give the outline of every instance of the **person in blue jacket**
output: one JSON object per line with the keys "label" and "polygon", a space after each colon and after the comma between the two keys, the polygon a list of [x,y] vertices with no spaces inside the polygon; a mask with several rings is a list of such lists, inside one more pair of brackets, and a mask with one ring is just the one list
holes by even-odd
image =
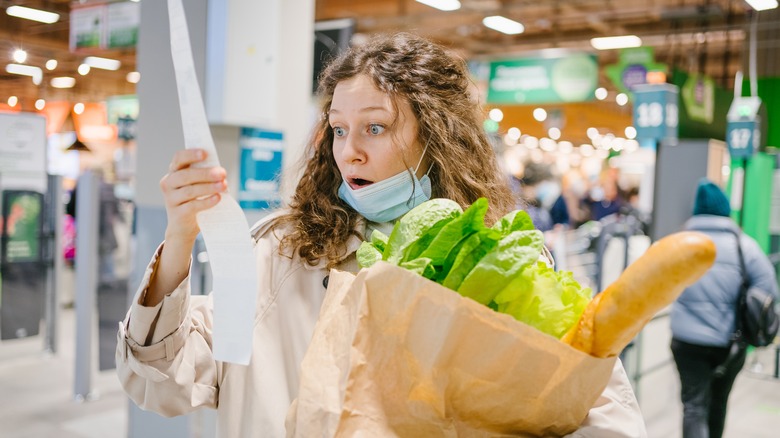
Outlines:
{"label": "person in blue jacket", "polygon": [[736,303],[742,282],[742,275],[737,244],[741,246],[747,276],[750,284],[778,294],[777,283],[773,266],[754,239],[741,232],[737,224],[729,217],[731,212],[728,198],[717,185],[703,178],[698,185],[692,217],[686,222],[685,229],[706,233],[717,246],[717,257],[714,265],[699,281],[687,288],[673,305],[671,315],[672,342],[671,348],[681,381],[681,397],[683,405],[683,438],[720,438],[724,430],[728,398],[733,384],[745,361],[745,350],[741,351],[736,359],[728,362],[722,375],[716,376],[715,369],[725,361],[729,354],[730,340],[735,328]]}

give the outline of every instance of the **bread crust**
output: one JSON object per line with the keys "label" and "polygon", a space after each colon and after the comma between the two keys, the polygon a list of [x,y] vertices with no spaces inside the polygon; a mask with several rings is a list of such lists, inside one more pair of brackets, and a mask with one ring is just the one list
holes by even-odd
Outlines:
{"label": "bread crust", "polygon": [[574,347],[595,357],[611,357],[620,353],[656,313],[670,304],[690,285],[697,281],[714,263],[717,249],[711,239],[701,232],[684,231],[667,236],[655,243],[622,273],[619,278],[591,301],[576,324],[561,340]]}

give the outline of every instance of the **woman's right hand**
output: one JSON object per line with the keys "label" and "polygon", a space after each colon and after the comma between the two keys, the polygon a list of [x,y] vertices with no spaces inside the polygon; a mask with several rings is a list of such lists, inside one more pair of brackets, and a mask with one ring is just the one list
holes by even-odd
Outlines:
{"label": "woman's right hand", "polygon": [[225,169],[220,167],[192,167],[206,159],[206,152],[199,149],[186,149],[176,152],[171,162],[168,173],[160,180],[160,186],[164,196],[168,222],[165,234],[165,243],[148,287],[139,304],[145,306],[155,306],[168,294],[172,292],[188,275],[192,249],[199,230],[196,217],[197,213],[212,207],[218,203],[227,187]]}
{"label": "woman's right hand", "polygon": [[194,167],[195,164],[204,161],[207,155],[206,151],[199,149],[184,149],[176,152],[170,164],[169,171],[160,181],[160,186],[164,197],[168,223],[166,231],[166,241],[173,240],[194,243],[196,237],[199,232],[199,227],[196,219],[197,213],[215,206],[221,198],[221,193],[226,191],[227,186],[225,169],[221,167]]}

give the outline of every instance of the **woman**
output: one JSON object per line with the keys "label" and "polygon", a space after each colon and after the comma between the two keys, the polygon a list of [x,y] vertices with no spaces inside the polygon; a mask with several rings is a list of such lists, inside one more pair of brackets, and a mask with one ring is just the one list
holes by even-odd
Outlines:
{"label": "woman", "polygon": [[684,409],[683,422],[683,438],[721,438],[726,420],[728,398],[734,382],[745,361],[745,350],[741,351],[736,358],[726,363],[725,373],[716,377],[715,369],[725,362],[729,354],[729,346],[735,327],[736,304],[743,278],[737,245],[741,248],[748,281],[751,286],[758,286],[777,295],[777,283],[772,265],[755,241],[741,232],[736,223],[730,219],[730,209],[729,200],[718,186],[706,179],[702,179],[698,185],[692,217],[686,224],[685,229],[706,233],[717,246],[717,258],[712,268],[694,284],[684,291],[672,307],[671,320],[672,336],[671,348],[681,381],[681,397]]}
{"label": "woman", "polygon": [[[189,296],[189,257],[198,229],[194,214],[215,205],[226,186],[224,169],[190,167],[205,158],[202,151],[182,150],[175,155],[168,175],[161,181],[168,214],[167,238],[152,260],[120,332],[117,358],[119,375],[125,389],[139,406],[168,416],[183,414],[203,405],[218,409],[218,428],[221,436],[284,436],[284,417],[297,392],[299,366],[310,340],[325,293],[329,268],[357,272],[355,250],[373,229],[389,229],[394,220],[431,197],[451,198],[465,207],[483,195],[491,201],[487,221],[492,223],[513,208],[512,197],[499,171],[490,143],[482,130],[478,105],[468,96],[469,78],[464,61],[453,58],[426,40],[406,34],[377,38],[340,56],[323,72],[319,87],[323,116],[316,126],[308,150],[306,167],[289,207],[261,221],[253,230],[260,286],[251,363],[247,367],[214,361],[211,351],[211,301]],[[609,386],[575,436],[644,436],[644,426],[623,369],[618,363]]]}

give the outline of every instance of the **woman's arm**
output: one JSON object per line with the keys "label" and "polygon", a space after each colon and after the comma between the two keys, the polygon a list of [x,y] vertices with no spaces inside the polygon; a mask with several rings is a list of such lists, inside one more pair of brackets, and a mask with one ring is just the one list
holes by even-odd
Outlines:
{"label": "woman's arm", "polygon": [[217,204],[226,186],[224,169],[217,167],[193,167],[207,158],[204,150],[179,150],[173,157],[168,172],[159,183],[164,197],[167,216],[166,241],[158,250],[148,267],[125,320],[120,323],[116,356],[117,370],[121,383],[132,400],[140,407],[167,416],[184,414],[200,406],[216,407],[218,387],[217,364],[212,355],[212,301],[203,297],[190,297],[189,278],[190,255],[199,230],[196,214]]}
{"label": "woman's arm", "polygon": [[184,149],[175,154],[169,167],[170,171],[159,182],[164,197],[167,216],[167,227],[165,233],[165,244],[148,288],[141,297],[141,304],[150,307],[155,306],[180,283],[188,275],[190,256],[199,228],[197,221],[197,213],[210,208],[218,203],[222,193],[227,188],[225,170],[220,167],[204,168],[192,167],[206,159],[206,152],[199,149]]}

